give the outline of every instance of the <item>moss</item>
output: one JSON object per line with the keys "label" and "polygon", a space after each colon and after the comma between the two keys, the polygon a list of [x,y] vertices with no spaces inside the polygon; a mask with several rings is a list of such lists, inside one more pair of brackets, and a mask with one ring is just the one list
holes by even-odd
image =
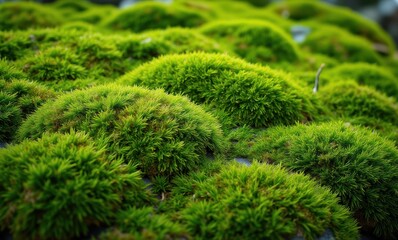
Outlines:
{"label": "moss", "polygon": [[86,12],[90,9],[96,8],[98,7],[94,4],[93,4],[86,0],[75,1],[73,0],[58,0],[48,5],[52,8],[57,11],[65,17],[72,17],[77,14]]}
{"label": "moss", "polygon": [[236,20],[234,21],[216,21],[204,26],[201,30],[202,33],[219,41],[228,44],[238,55],[247,60],[254,63],[258,62],[266,64],[270,62],[278,62],[282,61],[293,62],[299,59],[299,55],[297,47],[291,38],[277,26],[265,21],[253,20]]}
{"label": "moss", "polygon": [[313,23],[306,23],[312,27],[312,32],[307,37],[303,44],[303,47],[308,49],[313,52],[323,54],[341,61],[348,62],[364,62],[380,64],[382,61],[379,55],[375,51],[370,43],[364,39],[351,34],[341,29],[332,26],[315,24]]}
{"label": "moss", "polygon": [[217,54],[193,53],[194,54],[173,55],[165,56],[143,65],[119,79],[120,83],[132,85],[136,84],[153,88],[163,88],[170,93],[182,93],[186,95],[196,103],[206,103],[225,112],[241,125],[245,124],[256,127],[264,127],[279,124],[290,124],[296,121],[306,121],[314,118],[318,112],[316,100],[302,88],[290,80],[283,73],[267,68],[249,64],[242,60],[225,55]]}
{"label": "moss", "polygon": [[46,134],[40,139],[36,141],[25,141],[18,145],[14,145],[0,150],[0,195],[0,216],[1,228],[11,230],[13,237],[17,239],[67,239],[75,237],[83,237],[91,226],[107,226],[115,216],[114,212],[122,208],[124,204],[139,207],[151,202],[153,198],[145,191],[145,185],[134,166],[125,164],[118,160],[108,159],[101,145],[97,147],[87,135],[79,133],[64,134]]}
{"label": "moss", "polygon": [[71,21],[61,26],[60,28],[68,30],[75,30],[83,32],[94,32],[95,30],[95,26],[91,24],[85,22],[79,21]]}
{"label": "moss", "polygon": [[25,79],[26,77],[26,75],[22,72],[18,70],[16,66],[15,66],[11,63],[3,59],[0,59],[0,79],[4,80],[21,79]]}
{"label": "moss", "polygon": [[129,30],[133,32],[140,32],[153,29],[164,29],[170,27],[174,27],[178,26],[183,27],[196,27],[203,24],[207,21],[205,17],[198,13],[173,6],[169,6],[163,3],[149,2],[142,2],[144,3],[139,3],[129,8],[116,12],[115,14],[104,20],[104,26],[114,30]]}
{"label": "moss", "polygon": [[56,12],[39,4],[30,2],[19,2],[15,3],[4,3],[0,4],[0,31],[19,30],[23,30],[31,28],[43,28],[54,27],[62,24],[62,20]]}
{"label": "moss", "polygon": [[132,162],[139,165],[140,169],[149,177],[154,177],[160,175],[171,178],[177,174],[183,174],[197,167],[200,163],[202,157],[209,153],[217,153],[222,151],[224,147],[224,139],[217,120],[184,97],[167,95],[161,90],[153,91],[137,87],[126,87],[115,85],[106,85],[84,90],[77,91],[61,96],[55,101],[41,107],[24,122],[20,129],[19,134],[20,139],[25,138],[38,138],[44,131],[59,132],[67,132],[71,128],[84,131],[96,139],[105,139],[107,143],[107,149],[110,154],[115,154],[126,162]]}
{"label": "moss", "polygon": [[88,23],[93,24],[99,24],[110,15],[115,14],[113,13],[119,10],[113,6],[109,5],[105,6],[101,5],[100,6],[96,6],[79,13],[75,14],[74,14],[68,18],[71,21],[79,21]]}
{"label": "moss", "polygon": [[287,14],[288,18],[295,20],[313,20],[320,23],[324,23],[334,25],[344,29],[358,36],[365,38],[372,43],[377,44],[382,44],[386,51],[382,52],[391,56],[394,54],[395,48],[394,44],[390,36],[382,30],[382,28],[370,20],[366,19],[358,14],[347,8],[333,6],[319,1],[285,1],[282,3],[277,3],[269,6],[270,10],[279,14]]}
{"label": "moss", "polygon": [[398,79],[390,72],[388,68],[380,66],[370,64],[366,63],[348,63],[346,64],[342,64],[329,71],[328,70],[328,74],[333,81],[349,79],[354,80],[361,85],[371,86],[384,93],[390,96],[392,96],[398,99]]}
{"label": "moss", "polygon": [[174,197],[183,196],[188,200],[178,214],[180,220],[186,227],[191,235],[201,239],[285,239],[294,237],[299,233],[307,239],[314,239],[320,236],[327,229],[332,230],[334,235],[337,239],[358,239],[358,233],[355,221],[351,217],[347,209],[339,205],[337,197],[326,188],[320,186],[314,181],[302,174],[295,174],[289,173],[280,167],[256,163],[249,167],[238,164],[231,164],[224,166],[217,172],[209,176],[196,174],[193,178],[180,178],[176,180],[176,186],[173,193],[180,193]]}
{"label": "moss", "polygon": [[323,185],[328,186],[339,196],[342,203],[350,208],[360,224],[363,230],[372,230],[378,237],[383,236],[389,239],[397,234],[398,226],[396,220],[398,216],[398,211],[396,207],[398,199],[397,193],[398,165],[398,152],[393,143],[366,129],[355,127],[346,126],[341,122],[322,123],[308,126],[300,125],[289,127],[279,127],[270,129],[257,138],[252,151],[252,157],[262,162],[279,163],[291,170],[305,173],[313,177]]}
{"label": "moss", "polygon": [[326,86],[319,91],[319,98],[330,110],[336,117],[367,117],[379,119],[394,124],[398,124],[398,105],[395,100],[371,88],[364,86],[360,86],[354,82],[349,81],[347,82],[337,82]]}
{"label": "moss", "polygon": [[147,207],[145,208],[133,208],[123,211],[118,212],[115,228],[111,229],[100,235],[99,239],[103,240],[124,239],[126,238],[131,239],[190,239],[186,231],[183,227],[166,216],[161,214],[156,214],[153,208]]}
{"label": "moss", "polygon": [[55,98],[55,93],[52,91],[40,85],[33,82],[18,80],[6,81],[0,79],[0,106],[1,110],[0,125],[0,143],[9,142],[13,140],[17,129],[25,118],[48,100]]}

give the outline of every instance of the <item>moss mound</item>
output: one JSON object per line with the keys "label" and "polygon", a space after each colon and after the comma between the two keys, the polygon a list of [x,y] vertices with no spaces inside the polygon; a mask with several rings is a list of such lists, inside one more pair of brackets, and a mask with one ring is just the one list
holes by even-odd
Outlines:
{"label": "moss mound", "polygon": [[286,61],[291,62],[296,61],[299,57],[298,50],[294,42],[286,33],[277,26],[267,22],[258,20],[236,20],[234,21],[215,21],[202,27],[201,32],[208,36],[225,43],[231,47],[239,56],[251,62],[269,63],[270,62]]}
{"label": "moss mound", "polygon": [[364,86],[360,86],[356,83],[351,81],[346,82],[338,82],[329,84],[320,90],[319,95],[320,100],[338,117],[368,117],[378,119],[395,124],[398,124],[398,105],[393,98],[389,98],[385,95],[371,88]]}
{"label": "moss mound", "polygon": [[9,62],[3,59],[0,59],[0,80],[7,80],[18,79],[22,79],[26,78],[26,76],[23,72],[18,70],[16,66],[15,66]]}
{"label": "moss mound", "polygon": [[186,199],[186,204],[178,215],[180,220],[186,227],[190,234],[199,238],[208,239],[290,239],[300,233],[307,239],[314,239],[322,235],[329,228],[337,239],[358,239],[358,233],[355,221],[351,217],[347,209],[339,205],[337,197],[326,188],[318,186],[316,182],[301,174],[295,174],[289,173],[280,167],[256,163],[250,167],[234,164],[223,166],[220,171],[210,176],[197,174],[191,178],[179,178],[173,191],[175,198]]}
{"label": "moss mound", "polygon": [[383,236],[390,239],[397,234],[398,226],[396,220],[398,216],[398,210],[396,206],[398,202],[398,151],[391,142],[366,129],[346,126],[340,122],[332,122],[323,124],[306,126],[300,125],[285,128],[279,127],[270,129],[256,139],[256,143],[253,147],[252,154],[253,158],[263,162],[279,163],[291,170],[303,172],[318,180],[322,185],[329,186],[340,198],[342,203],[349,207],[364,230],[371,230],[378,236]]}
{"label": "moss mound", "polygon": [[115,85],[107,85],[74,92],[61,96],[55,101],[41,107],[24,122],[20,129],[19,134],[20,139],[25,138],[38,138],[44,131],[59,132],[68,132],[71,128],[84,131],[95,139],[104,139],[107,143],[107,150],[110,154],[114,154],[127,162],[132,162],[139,165],[139,167],[147,176],[152,177],[160,175],[168,177],[172,177],[177,174],[185,173],[196,167],[207,153],[220,152],[224,145],[222,133],[216,119],[184,97],[167,95],[161,90],[153,91],[137,87],[126,87]]}
{"label": "moss mound", "polygon": [[13,80],[8,82],[0,79],[0,107],[1,111],[0,120],[0,143],[13,141],[17,129],[25,118],[48,100],[55,98],[55,93],[52,91],[38,84],[37,83],[19,80]]}
{"label": "moss mound", "polygon": [[323,23],[337,26],[346,30],[358,36],[365,38],[370,42],[374,44],[381,44],[383,49],[382,53],[393,56],[395,49],[394,44],[390,36],[379,26],[374,22],[365,18],[358,14],[347,8],[333,6],[319,1],[306,1],[286,1],[270,5],[268,9],[279,14],[287,15],[289,19],[296,20],[313,20],[320,23]]}
{"label": "moss mound", "polygon": [[162,88],[171,93],[183,93],[197,103],[206,103],[226,112],[239,124],[246,124],[257,127],[261,127],[279,124],[290,124],[296,121],[302,121],[314,118],[317,110],[311,95],[291,81],[282,73],[269,69],[250,64],[239,59],[219,54],[192,53],[194,54],[173,55],[165,56],[143,65],[119,79],[121,83],[132,85],[140,85],[152,88]]}
{"label": "moss mound", "polygon": [[116,224],[113,229],[111,229],[100,235],[99,239],[103,240],[126,239],[191,239],[184,228],[179,224],[173,221],[165,215],[156,213],[153,208],[149,207],[144,208],[131,208],[127,210],[118,212]]}
{"label": "moss mound", "polygon": [[390,96],[392,96],[398,99],[398,79],[390,72],[388,68],[383,67],[366,63],[345,63],[347,64],[342,64],[328,71],[329,76],[334,80],[347,79],[355,80],[357,82],[361,85],[371,86],[384,93]]}
{"label": "moss mound", "polygon": [[202,25],[207,21],[205,17],[195,11],[191,11],[175,6],[170,6],[162,3],[152,2],[142,2],[121,11],[115,12],[115,14],[104,20],[104,26],[105,26],[114,30],[129,30],[133,32],[140,32],[153,29],[164,29],[170,27],[196,27]]}
{"label": "moss mound", "polygon": [[303,47],[315,53],[320,53],[344,62],[364,62],[381,64],[381,59],[372,46],[368,41],[343,30],[332,26],[315,24],[313,23],[307,23],[312,28],[312,32],[307,37],[303,44]]}
{"label": "moss mound", "polygon": [[0,218],[1,228],[11,230],[13,236],[18,239],[63,239],[77,237],[81,237],[86,234],[91,226],[107,226],[115,216],[115,211],[122,208],[124,204],[139,207],[151,202],[152,198],[145,189],[145,185],[138,171],[130,164],[126,165],[122,161],[109,159],[102,148],[93,145],[93,140],[81,133],[71,133],[66,135],[56,134],[47,134],[37,141],[25,141],[18,145],[11,146],[0,150],[0,196]]}
{"label": "moss mound", "polygon": [[53,10],[36,3],[28,2],[18,2],[16,3],[4,3],[0,4],[0,31],[19,30],[23,30],[31,28],[42,28],[55,27],[62,24],[62,20],[57,13]]}

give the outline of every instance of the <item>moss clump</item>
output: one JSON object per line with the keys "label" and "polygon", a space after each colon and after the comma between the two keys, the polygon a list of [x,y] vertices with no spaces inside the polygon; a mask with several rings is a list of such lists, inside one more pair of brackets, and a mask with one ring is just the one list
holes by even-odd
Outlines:
{"label": "moss clump", "polygon": [[119,79],[121,83],[132,85],[140,85],[152,88],[162,88],[171,93],[183,93],[197,103],[206,103],[229,114],[236,122],[242,125],[246,124],[257,127],[261,127],[279,124],[290,124],[296,121],[303,121],[314,118],[317,112],[315,100],[300,87],[291,81],[284,74],[270,69],[253,65],[239,59],[219,54],[192,53],[194,54],[173,55],[165,56],[143,65]]}
{"label": "moss clump", "polygon": [[371,88],[364,86],[360,86],[356,83],[351,81],[346,82],[338,82],[329,84],[320,90],[319,95],[320,100],[324,103],[335,116],[340,117],[369,117],[378,119],[395,124],[398,124],[398,105],[393,98],[389,98],[385,95]]}
{"label": "moss clump", "polygon": [[115,85],[107,85],[74,92],[61,96],[55,101],[45,105],[40,108],[26,120],[20,129],[19,134],[20,139],[25,138],[38,138],[44,131],[59,132],[68,132],[70,128],[85,131],[95,139],[105,139],[107,143],[107,151],[121,158],[126,162],[132,162],[139,165],[139,167],[147,176],[152,177],[162,175],[170,178],[177,174],[185,173],[197,167],[203,157],[208,153],[220,152],[224,146],[224,140],[217,120],[184,97],[167,95],[161,90],[153,91],[137,87],[126,87]]}
{"label": "moss clump", "polygon": [[157,214],[152,207],[147,207],[145,208],[131,208],[117,213],[117,220],[113,229],[111,229],[100,235],[99,239],[103,240],[124,239],[190,239],[190,238],[185,229],[179,224],[173,221],[165,215]]}
{"label": "moss clump", "polygon": [[202,25],[207,21],[205,17],[196,12],[183,9],[176,6],[169,6],[163,3],[149,2],[142,2],[131,7],[114,13],[115,14],[104,20],[104,26],[116,30],[129,30],[133,32],[140,32],[153,29],[164,29],[170,27],[174,27],[178,26],[183,27],[196,27]]}
{"label": "moss clump", "polygon": [[79,21],[88,23],[93,24],[99,24],[110,15],[115,14],[113,13],[119,10],[113,6],[96,6],[91,8],[85,11],[69,16],[69,20],[72,21]]}
{"label": "moss clump", "polygon": [[381,58],[375,51],[370,43],[364,39],[351,34],[339,28],[331,26],[308,23],[312,28],[312,32],[307,37],[303,44],[303,47],[308,49],[313,52],[320,53],[344,62],[356,62],[381,63]]}
{"label": "moss clump", "polygon": [[398,99],[398,79],[390,72],[388,68],[383,67],[366,63],[345,63],[347,64],[342,64],[328,71],[328,76],[334,80],[340,80],[349,79],[354,80],[361,85],[371,86],[382,92],[394,97]]}
{"label": "moss clump", "polygon": [[55,97],[55,93],[52,91],[42,86],[32,82],[17,80],[13,80],[8,82],[0,79],[0,107],[1,111],[0,120],[0,143],[9,142],[14,139],[14,136],[18,127],[20,126],[22,121],[31,113],[35,111],[39,106],[43,105],[46,101]]}
{"label": "moss clump", "polygon": [[324,3],[320,1],[299,1],[285,1],[282,3],[277,3],[269,6],[270,10],[279,14],[287,15],[289,19],[296,20],[312,20],[318,22],[337,26],[346,30],[358,36],[365,38],[370,42],[374,44],[382,44],[385,49],[382,53],[392,56],[395,51],[395,47],[393,41],[389,35],[379,26],[374,22],[363,17],[347,8],[332,6],[329,4]]}
{"label": "moss clump", "polygon": [[9,62],[3,59],[0,59],[0,80],[4,80],[21,79],[25,79],[26,77],[26,75],[22,72],[18,70],[16,66],[15,66]]}
{"label": "moss clump", "polygon": [[58,0],[53,3],[48,6],[50,6],[55,9],[61,13],[65,16],[75,15],[76,14],[87,11],[92,8],[96,8],[96,5],[89,2],[90,1],[84,0],[77,1],[73,0]]}
{"label": "moss clump", "polygon": [[102,226],[110,224],[115,215],[115,211],[121,209],[124,204],[139,207],[151,202],[152,198],[147,191],[138,171],[130,164],[125,164],[121,161],[109,159],[106,155],[102,147],[97,147],[87,135],[80,133],[65,134],[47,134],[37,141],[25,141],[18,145],[11,146],[0,150],[0,196],[0,225],[2,229],[9,229],[15,239],[69,239],[75,237],[83,237],[91,226]]}
{"label": "moss clump", "polygon": [[233,51],[243,58],[251,62],[257,62],[264,63],[285,61],[292,62],[297,60],[299,55],[297,47],[290,37],[277,26],[267,22],[258,20],[237,20],[233,21],[216,21],[204,26],[201,30],[202,33],[217,40],[225,43],[231,47]]}
{"label": "moss clump", "polygon": [[191,178],[179,178],[173,191],[176,197],[184,196],[187,200],[186,204],[178,214],[180,220],[186,227],[190,234],[199,238],[208,239],[284,239],[293,237],[300,233],[307,239],[314,239],[322,235],[329,228],[337,239],[358,239],[358,232],[355,221],[351,217],[347,209],[339,205],[337,197],[326,188],[319,186],[316,182],[301,174],[295,174],[289,173],[280,167],[256,163],[249,167],[236,164],[225,166],[218,172],[209,176],[204,175]]}
{"label": "moss clump", "polygon": [[0,31],[19,30],[23,30],[31,28],[43,28],[54,27],[62,24],[63,22],[57,13],[50,9],[39,4],[30,2],[20,2],[18,3],[4,3],[0,4]]}
{"label": "moss clump", "polygon": [[263,162],[279,163],[291,170],[303,172],[318,180],[322,185],[330,187],[340,198],[342,203],[350,208],[364,230],[371,230],[378,236],[391,237],[396,235],[398,228],[398,211],[396,207],[398,203],[398,152],[393,143],[366,129],[347,126],[340,122],[327,123],[307,126],[299,125],[285,128],[279,127],[270,129],[256,139],[256,143],[253,147],[252,154],[253,158]]}

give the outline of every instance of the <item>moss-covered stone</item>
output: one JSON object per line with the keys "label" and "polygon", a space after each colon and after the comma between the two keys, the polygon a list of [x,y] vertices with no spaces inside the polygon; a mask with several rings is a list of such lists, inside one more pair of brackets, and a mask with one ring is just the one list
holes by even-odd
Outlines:
{"label": "moss-covered stone", "polygon": [[361,86],[352,81],[342,82],[331,83],[319,91],[319,98],[329,109],[336,117],[366,117],[378,119],[394,124],[398,124],[398,105],[394,98],[389,98],[385,95],[371,88],[365,86]]}
{"label": "moss-covered stone", "polygon": [[31,28],[42,28],[55,27],[61,25],[63,21],[60,17],[55,10],[48,8],[37,3],[31,2],[11,2],[0,4],[0,31],[19,30],[23,30]]}
{"label": "moss-covered stone", "polygon": [[294,1],[285,1],[271,5],[267,8],[272,11],[285,16],[290,19],[297,20],[313,20],[320,23],[323,23],[337,26],[346,30],[358,36],[365,38],[370,42],[374,44],[381,44],[383,48],[383,53],[391,56],[394,54],[395,48],[393,41],[389,35],[379,26],[374,22],[363,17],[349,9],[330,5],[320,1],[296,0]]}
{"label": "moss-covered stone", "polygon": [[268,68],[250,64],[242,60],[225,55],[217,54],[193,53],[195,54],[175,55],[165,56],[143,65],[119,79],[120,83],[131,85],[140,85],[152,88],[163,88],[170,93],[182,93],[186,95],[196,103],[206,103],[225,112],[241,125],[245,124],[256,127],[263,127],[280,124],[291,124],[297,121],[304,121],[313,119],[317,114],[319,110],[316,99],[282,73]]}
{"label": "moss-covered stone", "polygon": [[398,99],[398,79],[393,75],[389,69],[383,66],[379,66],[366,63],[345,63],[347,64],[342,64],[334,68],[327,72],[329,80],[333,82],[340,80],[355,80],[358,84],[363,85],[370,86],[376,88],[377,90],[395,98]]}
{"label": "moss-covered stone", "polygon": [[160,175],[171,178],[178,174],[183,174],[197,167],[200,163],[202,158],[208,153],[220,153],[225,146],[222,132],[216,119],[199,107],[190,102],[186,97],[166,95],[162,90],[153,91],[137,87],[126,87],[115,85],[106,85],[84,90],[80,90],[61,96],[56,100],[41,107],[24,122],[19,131],[19,138],[39,138],[44,131],[57,132],[68,132],[71,128],[84,131],[95,139],[104,139],[107,144],[107,152],[121,158],[126,162],[131,162],[138,165],[145,175],[152,177]]}
{"label": "moss-covered stone", "polygon": [[251,62],[258,63],[268,64],[271,62],[280,62],[282,61],[293,62],[299,59],[299,55],[297,47],[289,35],[288,35],[276,25],[265,21],[255,20],[236,20],[234,21],[218,21],[209,23],[201,28],[201,32],[208,36],[213,38],[228,45],[241,57]]}
{"label": "moss-covered stone", "polygon": [[206,18],[199,13],[174,6],[170,6],[163,3],[151,2],[142,2],[117,12],[115,14],[104,20],[104,26],[114,30],[129,30],[133,32],[141,32],[146,30],[159,29],[164,29],[170,27],[197,27],[207,22]]}
{"label": "moss-covered stone", "polygon": [[348,210],[338,204],[338,198],[326,188],[320,186],[308,177],[301,174],[289,173],[280,167],[256,163],[251,166],[244,166],[237,163],[224,166],[217,172],[211,175],[195,174],[189,178],[180,177],[175,182],[175,187],[172,192],[174,198],[178,198],[186,202],[178,213],[179,219],[186,227],[190,234],[198,238],[205,239],[290,239],[300,234],[306,239],[314,239],[321,236],[327,229],[331,230],[336,239],[358,239],[357,227]]}
{"label": "moss-covered stone", "polygon": [[94,145],[92,140],[87,135],[80,133],[71,133],[66,135],[56,134],[46,134],[40,139],[36,141],[25,141],[17,145],[9,146],[5,149],[0,149],[0,229],[9,229],[15,239],[60,239],[81,238],[88,233],[89,228],[95,226],[105,226],[111,223],[115,216],[115,211],[121,209],[124,205],[140,207],[152,202],[153,198],[145,189],[145,185],[138,171],[130,164],[126,164],[119,160],[112,160],[105,153],[103,146]]}
{"label": "moss-covered stone", "polygon": [[398,217],[398,211],[396,207],[398,199],[398,152],[393,143],[366,129],[344,125],[341,121],[332,123],[316,124],[308,126],[300,125],[289,127],[279,127],[267,130],[256,139],[252,152],[252,157],[262,162],[281,164],[291,170],[305,173],[316,179],[324,186],[328,186],[339,196],[342,203],[349,207],[354,214],[364,231],[370,230],[378,236],[390,239],[397,235],[398,225],[396,221]]}
{"label": "moss-covered stone", "polygon": [[14,139],[16,131],[26,117],[33,112],[40,106],[44,104],[47,100],[55,98],[55,93],[52,91],[36,83],[20,80],[5,81],[0,79],[0,106],[1,110],[0,119],[0,143],[9,142]]}

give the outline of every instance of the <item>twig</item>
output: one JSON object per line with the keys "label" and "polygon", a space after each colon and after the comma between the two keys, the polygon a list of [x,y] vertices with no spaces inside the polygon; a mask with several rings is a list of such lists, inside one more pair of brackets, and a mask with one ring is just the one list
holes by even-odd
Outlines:
{"label": "twig", "polygon": [[325,64],[321,64],[321,65],[317,72],[315,80],[315,84],[313,90],[313,92],[314,94],[318,92],[319,86],[319,79],[322,71],[325,66]]}

